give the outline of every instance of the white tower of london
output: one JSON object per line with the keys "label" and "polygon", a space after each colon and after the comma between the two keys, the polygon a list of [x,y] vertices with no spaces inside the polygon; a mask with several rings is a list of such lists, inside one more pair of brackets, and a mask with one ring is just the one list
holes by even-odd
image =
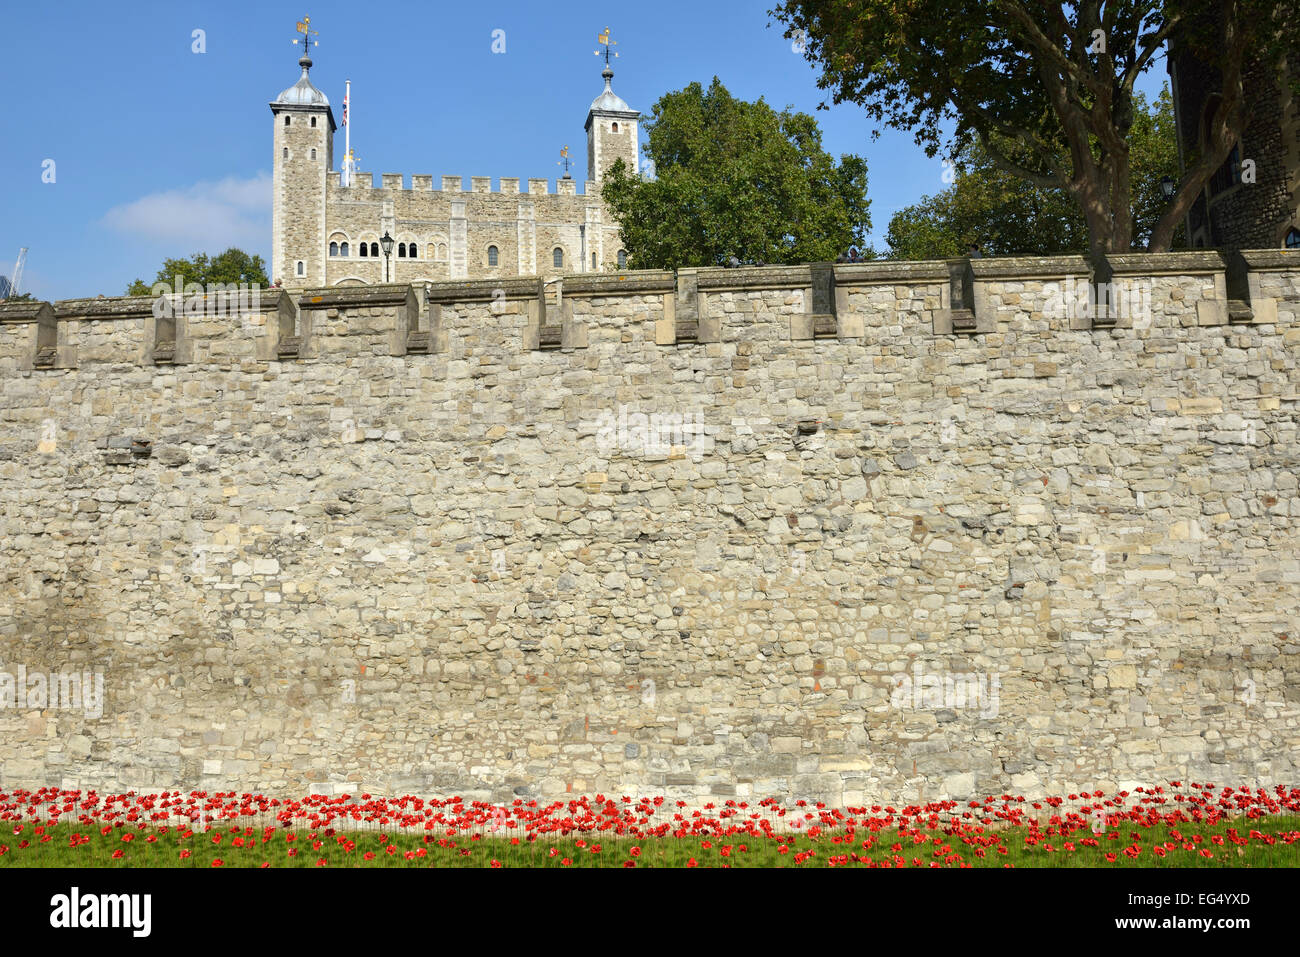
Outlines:
{"label": "white tower of london", "polygon": [[[461,176],[384,173],[376,184],[372,172],[357,172],[349,185],[342,185],[334,164],[333,137],[337,128],[328,98],[310,81],[311,58],[300,58],[301,78],[270,103],[274,124],[273,237],[269,278],[291,288],[575,274],[626,268],[627,260],[617,227],[598,192],[606,172],[620,158],[637,171],[639,113],[614,93],[609,62],[603,70],[604,89],[591,103],[585,123],[589,178],[579,193],[576,181],[566,176],[556,180],[531,178],[500,177],[494,189],[492,176],[472,176],[466,190]],[[391,255],[384,256],[383,237],[391,237]]]}

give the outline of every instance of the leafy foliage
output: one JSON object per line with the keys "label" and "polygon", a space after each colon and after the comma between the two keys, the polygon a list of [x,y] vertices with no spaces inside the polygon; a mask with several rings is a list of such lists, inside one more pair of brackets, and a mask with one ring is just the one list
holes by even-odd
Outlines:
{"label": "leafy foliage", "polygon": [[[179,275],[182,286],[191,283],[197,283],[205,287],[211,284],[255,284],[265,287],[270,285],[262,258],[256,255],[251,256],[238,248],[232,247],[211,258],[205,253],[196,253],[190,259],[167,258],[159,269],[154,282],[172,284]],[[149,295],[153,284],[137,278],[128,288],[125,294],[129,296]]]}
{"label": "leafy foliage", "polygon": [[[1191,52],[1218,77],[1222,94],[1208,128],[1205,150],[1188,165],[1174,196],[1150,232],[1152,249],[1168,249],[1178,225],[1206,182],[1223,163],[1244,127],[1249,106],[1245,101],[1243,76],[1252,62],[1274,76],[1285,52],[1300,49],[1300,23],[1285,0],[1135,0],[868,0],[786,0],[770,12],[802,41],[806,58],[821,68],[818,86],[831,92],[834,101],[860,104],[880,124],[912,131],[931,157],[941,150],[954,157],[976,140],[996,165],[1042,189],[1063,189],[1078,206],[1087,224],[1090,253],[1129,251],[1134,240],[1130,138],[1136,121],[1134,81],[1152,66],[1166,44]],[[941,143],[940,123],[955,120],[953,139]]]}
{"label": "leafy foliage", "polygon": [[[986,255],[1052,255],[1078,251],[1087,247],[1087,226],[1083,213],[1064,189],[1044,189],[997,166],[977,141],[968,144],[957,156],[957,178],[950,188],[895,213],[890,222],[887,237],[891,259],[930,259],[962,256],[973,243]],[[1179,176],[1172,102],[1166,87],[1151,108],[1142,94],[1136,92],[1134,124],[1130,135],[1133,176],[1135,239],[1144,243],[1168,203],[1161,190],[1161,179]],[[1181,223],[1174,245],[1182,245]],[[1013,144],[1005,144],[1003,148],[1014,153]]]}
{"label": "leafy foliage", "polygon": [[809,114],[774,110],[761,99],[756,102],[737,100],[715,77],[706,92],[698,82],[659,98],[646,125],[649,140],[645,151],[657,175],[643,180],[620,159],[609,171],[601,193],[620,224],[630,263],[635,268],[673,268],[725,264],[733,257],[741,262],[780,264],[834,260],[851,245],[860,244],[870,224],[866,195],[867,167],[861,156],[842,155],[838,163],[822,149],[820,128]]}

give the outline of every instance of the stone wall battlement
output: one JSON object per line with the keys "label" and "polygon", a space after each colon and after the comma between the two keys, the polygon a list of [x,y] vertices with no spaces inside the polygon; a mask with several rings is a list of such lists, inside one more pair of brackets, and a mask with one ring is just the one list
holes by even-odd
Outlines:
{"label": "stone wall battlement", "polygon": [[[0,371],[54,371],[105,363],[174,364],[248,360],[297,361],[324,357],[311,343],[329,338],[332,355],[436,353],[453,337],[490,335],[494,331],[523,350],[588,348],[592,335],[619,342],[651,341],[662,347],[757,340],[825,340],[873,350],[899,334],[966,335],[1130,329],[1149,337],[1191,322],[1199,326],[1294,323],[1299,266],[1296,253],[1266,250],[1225,259],[1215,252],[1115,256],[1096,269],[1079,257],[692,269],[584,274],[547,279],[523,278],[294,290],[268,289],[224,295],[104,298],[0,305]],[[476,315],[482,303],[489,305],[490,322]]]}
{"label": "stone wall battlement", "polygon": [[[168,316],[149,298],[0,304],[0,786],[409,793],[499,801],[580,793],[657,794],[694,801],[777,796],[848,805],[1136,787],[1174,779],[1295,786],[1300,769],[1300,255],[1266,251],[1117,256],[1095,267],[1076,257],[595,273],[562,277],[262,291],[256,306],[221,314],[212,297],[176,302]],[[16,675],[102,674],[93,709],[14,692]]]}
{"label": "stone wall battlement", "polygon": [[[577,191],[578,181],[570,179],[499,177],[497,189],[492,186],[493,176],[470,176],[468,187],[464,185],[465,177],[444,174],[435,187],[435,177],[430,174],[413,174],[387,173],[381,174],[379,185],[375,185],[373,172],[354,172],[352,184],[341,186],[341,171],[328,171],[327,182],[330,190],[341,199],[368,195],[385,196],[394,193],[430,192],[457,195],[462,193],[536,196],[543,195],[583,195],[599,200],[599,188],[596,181],[584,180],[582,193]],[[520,183],[526,183],[527,191],[521,194]]]}

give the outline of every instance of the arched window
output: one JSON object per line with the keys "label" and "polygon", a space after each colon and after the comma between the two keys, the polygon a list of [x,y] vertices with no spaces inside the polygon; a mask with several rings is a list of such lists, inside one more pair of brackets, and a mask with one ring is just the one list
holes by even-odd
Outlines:
{"label": "arched window", "polygon": [[1289,249],[1300,249],[1300,229],[1292,228],[1285,237],[1285,247]]}
{"label": "arched window", "polygon": [[408,245],[408,258],[419,259],[418,248],[418,244],[413,242]]}
{"label": "arched window", "polygon": [[611,133],[619,133],[619,127],[617,122],[613,122],[611,126]]}
{"label": "arched window", "polygon": [[597,268],[596,257],[596,253],[592,251],[591,258],[591,267],[594,272]]}
{"label": "arched window", "polygon": [[298,276],[305,276],[305,265],[303,261],[297,261],[296,266],[296,272]]}
{"label": "arched window", "polygon": [[291,125],[291,115],[285,115],[284,120],[284,126],[287,127]]}
{"label": "arched window", "polygon": [[406,245],[404,242],[398,244],[398,258],[406,258]]}
{"label": "arched window", "polygon": [[498,248],[494,245],[490,245],[487,250],[487,256],[488,266],[493,267],[498,266],[499,256]]}
{"label": "arched window", "polygon": [[340,255],[343,257],[349,257],[349,244],[345,241],[340,244]]}
{"label": "arched window", "polygon": [[329,255],[332,257],[337,256],[339,251],[339,247],[337,242],[331,242],[329,245]]}
{"label": "arched window", "polygon": [[564,261],[564,256],[562,248],[556,247],[553,251],[553,264],[554,268],[559,268],[563,267]]}
{"label": "arched window", "polygon": [[379,254],[379,244],[373,241],[370,245],[370,255],[374,258],[378,258]]}
{"label": "arched window", "polygon": [[627,254],[625,250],[621,249],[617,253],[617,264],[619,269],[627,269]]}
{"label": "arched window", "polygon": [[289,150],[286,146],[282,151],[282,156],[285,160],[289,158]]}
{"label": "arched window", "polygon": [[359,254],[362,258],[366,258],[368,255],[368,248],[367,243],[363,242],[359,244]]}
{"label": "arched window", "polygon": [[315,128],[317,124],[317,118],[314,116],[310,118],[310,127]]}
{"label": "arched window", "polygon": [[446,243],[439,243],[437,247],[437,258],[442,261],[446,261],[448,257],[448,251]]}
{"label": "arched window", "polygon": [[316,149],[313,147],[310,151],[310,159],[314,161],[316,158]]}

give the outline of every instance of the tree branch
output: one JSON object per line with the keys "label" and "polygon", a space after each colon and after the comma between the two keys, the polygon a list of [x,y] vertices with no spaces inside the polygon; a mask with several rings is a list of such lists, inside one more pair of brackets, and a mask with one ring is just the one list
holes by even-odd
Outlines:
{"label": "tree branch", "polygon": [[1063,173],[1041,174],[1011,160],[997,147],[993,143],[983,131],[978,131],[981,145],[995,165],[1005,172],[1024,179],[1043,189],[1063,189],[1072,192],[1072,186]]}
{"label": "tree branch", "polygon": [[977,116],[983,123],[984,127],[974,126],[983,143],[988,134],[994,133],[1011,140],[1018,142],[1046,166],[1052,166],[1057,158],[1054,150],[1040,139],[1036,133],[1027,127],[1007,122],[999,118],[975,100],[968,98],[958,90],[954,89],[950,95],[955,106],[965,114]]}
{"label": "tree branch", "polygon": [[1074,82],[1096,91],[1097,78],[1090,70],[1085,71],[1065,56],[1064,52],[1044,34],[1030,13],[1016,0],[995,0],[996,4],[1021,26],[1021,31],[1028,42],[1042,53]]}
{"label": "tree branch", "polygon": [[1182,23],[1181,15],[1175,14],[1168,18],[1158,31],[1147,38],[1144,44],[1145,49],[1139,54],[1134,63],[1125,73],[1121,80],[1121,87],[1130,90],[1137,77],[1143,70],[1161,44],[1165,42],[1177,27]]}

